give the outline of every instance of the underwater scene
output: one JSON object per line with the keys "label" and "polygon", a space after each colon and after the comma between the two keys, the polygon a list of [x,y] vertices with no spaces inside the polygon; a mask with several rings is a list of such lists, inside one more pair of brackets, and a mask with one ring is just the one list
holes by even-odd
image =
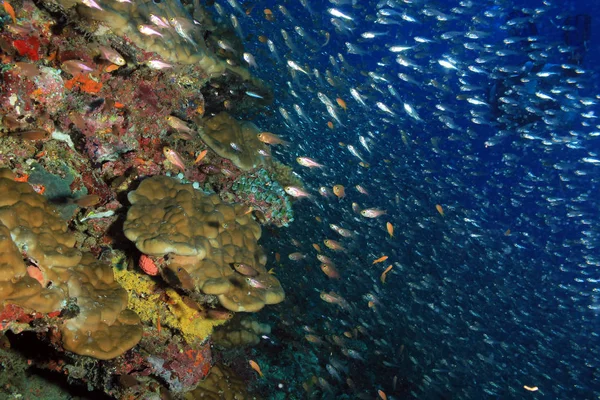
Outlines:
{"label": "underwater scene", "polygon": [[197,399],[600,399],[600,123],[596,114],[600,100],[600,46],[597,28],[600,1],[566,0],[2,0],[0,22],[0,399],[192,400]]}

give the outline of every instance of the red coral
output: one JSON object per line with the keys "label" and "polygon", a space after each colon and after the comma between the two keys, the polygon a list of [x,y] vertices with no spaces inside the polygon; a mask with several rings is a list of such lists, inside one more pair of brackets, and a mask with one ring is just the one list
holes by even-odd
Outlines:
{"label": "red coral", "polygon": [[94,94],[98,93],[102,87],[102,82],[97,82],[92,79],[88,76],[80,74],[65,82],[65,87],[70,90],[73,90],[74,88],[78,88],[82,91],[87,93]]}
{"label": "red coral", "polygon": [[10,322],[14,321],[22,323],[27,323],[31,322],[34,318],[30,313],[25,312],[23,308],[20,307],[13,304],[7,304],[0,312],[0,325],[3,325],[3,323]]}
{"label": "red coral", "polygon": [[39,52],[40,42],[36,37],[31,36],[25,40],[14,40],[13,45],[19,54],[19,55],[28,57],[31,61],[38,61],[40,58]]}
{"label": "red coral", "polygon": [[175,346],[168,346],[169,353],[165,355],[166,362],[164,368],[172,373],[171,377],[176,377],[183,386],[187,388],[193,387],[202,379],[207,375],[211,367],[212,359],[210,347],[210,343],[208,341],[199,347],[189,348],[183,351],[179,348]]}

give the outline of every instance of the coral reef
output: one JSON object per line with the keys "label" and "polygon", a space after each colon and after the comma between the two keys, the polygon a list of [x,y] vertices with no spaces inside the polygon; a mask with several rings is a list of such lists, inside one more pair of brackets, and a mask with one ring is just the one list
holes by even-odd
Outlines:
{"label": "coral reef", "polygon": [[266,169],[261,168],[242,174],[235,179],[230,187],[230,192],[221,192],[222,196],[232,195],[230,200],[243,203],[249,206],[254,210],[260,212],[260,218],[258,218],[261,223],[272,223],[277,226],[286,226],[293,221],[293,211],[290,199],[286,194],[281,184],[272,178]]}
{"label": "coral reef", "polygon": [[284,293],[277,279],[265,270],[266,257],[257,242],[261,233],[259,225],[252,220],[244,206],[224,204],[217,195],[206,195],[189,185],[179,183],[176,179],[162,176],[156,176],[143,181],[137,190],[129,193],[128,197],[132,205],[128,212],[124,227],[125,236],[132,241],[142,253],[154,256],[168,256],[169,262],[161,271],[168,281],[176,277],[180,287],[187,290],[216,296],[223,307],[235,312],[256,312],[267,304],[275,304],[284,300]]}
{"label": "coral reef", "polygon": [[110,266],[98,261],[88,253],[82,253],[74,248],[75,238],[67,230],[66,224],[57,216],[57,211],[28,184],[13,181],[5,171],[0,181],[0,240],[2,252],[0,256],[0,298],[3,306],[14,305],[36,312],[49,313],[62,310],[69,299],[75,299],[78,311],[77,315],[65,318],[61,330],[63,347],[72,352],[101,359],[113,358],[134,347],[141,338],[142,330],[139,319],[135,313],[127,309],[127,293],[116,283]]}
{"label": "coral reef", "polygon": [[252,123],[244,121],[240,122],[225,112],[221,112],[213,117],[203,121],[203,126],[199,131],[200,136],[214,151],[222,157],[230,160],[241,170],[246,171],[261,166],[270,164],[270,150],[267,145],[260,141],[257,136],[261,131]]}
{"label": "coral reef", "polygon": [[270,325],[258,322],[258,321],[242,317],[242,318],[234,320],[230,323],[216,330],[212,337],[215,344],[228,348],[237,347],[243,347],[257,345],[260,341],[260,335],[271,334],[271,329]]}
{"label": "coral reef", "polygon": [[199,384],[197,388],[185,396],[185,400],[191,400],[199,398],[213,400],[243,400],[258,399],[257,396],[251,395],[247,392],[244,381],[234,375],[233,371],[223,365],[214,365],[206,379]]}
{"label": "coral reef", "polygon": [[[241,40],[226,26],[215,24],[202,6],[175,2],[116,2],[100,4],[101,10],[74,0],[40,0],[14,3],[16,22],[7,16],[0,19],[0,107],[0,168],[0,189],[0,330],[23,343],[32,342],[41,349],[17,370],[31,374],[42,369],[116,398],[165,398],[165,393],[179,400],[210,372],[213,327],[226,324],[235,312],[252,312],[285,299],[279,281],[266,271],[266,255],[257,242],[262,232],[258,222],[286,226],[293,218],[290,200],[277,181],[292,173],[272,160],[269,147],[256,138],[260,130],[252,123],[239,121],[223,111],[237,112],[272,101],[270,89],[249,74],[241,57],[244,52]],[[229,377],[224,368],[216,367],[202,389],[211,398],[248,398],[243,381]],[[140,25],[148,26],[155,17],[174,29],[159,30],[162,36],[141,34]],[[231,327],[247,333],[227,339],[242,344],[242,336],[255,341],[258,327],[236,323]],[[143,257],[123,236],[127,197],[131,203],[124,231],[142,253]],[[22,346],[8,354],[0,353],[0,363],[4,364],[24,350]],[[175,172],[180,182],[167,177],[145,178]],[[230,43],[234,51],[223,49],[222,39]],[[173,151],[174,157],[166,157],[165,147]]]}
{"label": "coral reef", "polygon": [[[102,35],[108,28],[114,34],[121,37],[126,37],[138,47],[149,53],[156,53],[164,61],[169,63],[196,64],[209,76],[215,77],[229,71],[238,75],[245,79],[251,79],[249,72],[245,68],[230,66],[223,60],[217,58],[207,46],[204,39],[204,29],[195,23],[180,1],[162,2],[147,1],[140,4],[135,4],[128,2],[115,2],[107,4],[102,4],[102,9],[87,7],[75,0],[59,0],[58,3],[65,8],[67,13],[73,8],[77,14],[95,23],[88,30],[93,30],[96,35]],[[161,18],[164,24],[176,28],[162,30],[160,25],[151,25],[154,17]],[[201,15],[201,19],[205,20],[209,18],[208,14],[196,3],[195,15]],[[149,34],[145,32],[152,26],[158,34]],[[209,26],[214,24],[209,21],[202,26]]]}
{"label": "coral reef", "polygon": [[273,159],[272,168],[274,180],[278,182],[281,187],[292,186],[303,188],[304,184],[298,175],[296,175],[291,167]]}
{"label": "coral reef", "polygon": [[181,295],[171,288],[164,288],[148,276],[135,271],[123,270],[115,270],[115,278],[127,291],[129,296],[128,303],[129,307],[138,314],[143,322],[166,329],[172,329],[180,332],[186,343],[192,345],[205,342],[211,335],[213,327],[224,324],[227,320],[209,318],[205,306],[198,304],[188,297]]}

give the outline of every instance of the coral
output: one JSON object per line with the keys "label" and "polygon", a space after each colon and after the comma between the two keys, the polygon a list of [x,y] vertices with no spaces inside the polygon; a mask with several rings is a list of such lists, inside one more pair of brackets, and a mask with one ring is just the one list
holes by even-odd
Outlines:
{"label": "coral", "polygon": [[[85,18],[98,22],[100,26],[96,26],[95,34],[100,35],[105,32],[107,27],[116,35],[127,38],[137,46],[147,52],[157,53],[167,63],[194,64],[199,65],[208,76],[215,77],[229,71],[246,79],[250,79],[250,74],[245,68],[230,66],[223,60],[218,59],[214,53],[208,49],[204,40],[204,32],[193,20],[180,1],[158,2],[146,2],[140,6],[129,2],[116,2],[102,5],[103,10],[96,9],[84,6],[73,0],[58,0],[60,4],[67,9],[76,6],[77,13]],[[176,22],[178,32],[171,30],[162,30],[161,36],[153,35],[145,35],[140,32],[140,25],[149,24],[152,15]],[[196,12],[203,13],[203,9]],[[200,7],[197,2],[195,7]]]}
{"label": "coral", "polygon": [[36,162],[31,163],[30,167],[28,183],[42,185],[45,189],[44,196],[51,201],[58,203],[56,207],[59,211],[63,219],[69,219],[73,215],[77,208],[76,204],[67,202],[66,199],[87,194],[87,190],[84,189],[78,192],[72,193],[71,186],[74,182],[75,178],[72,172],[62,160],[56,160],[55,167],[57,174],[51,173],[41,165]]}
{"label": "coral", "polygon": [[173,341],[165,346],[163,351],[153,351],[153,355],[147,357],[146,361],[149,363],[152,370],[152,374],[161,377],[168,385],[170,390],[176,393],[187,392],[196,386],[200,380],[209,373],[211,362],[210,342],[200,346],[194,346],[194,348],[182,348]]}
{"label": "coral", "polygon": [[234,196],[232,200],[251,206],[253,209],[261,212],[265,223],[272,223],[278,226],[286,226],[294,219],[291,201],[281,185],[270,177],[269,172],[265,169],[261,168],[241,175],[232,182],[231,191]]}
{"label": "coral", "polygon": [[213,366],[205,380],[199,383],[196,389],[184,395],[185,400],[191,400],[200,398],[210,400],[234,400],[257,399],[257,396],[252,396],[247,393],[245,382],[236,376],[232,370],[220,364]]}
{"label": "coral", "polygon": [[37,103],[44,106],[49,114],[53,114],[57,113],[62,105],[63,105],[65,93],[64,81],[60,75],[60,71],[56,69],[43,66],[39,68],[40,74],[33,78],[36,88],[31,94],[31,97],[36,100]]}
{"label": "coral", "polygon": [[24,40],[14,40],[13,45],[19,54],[19,55],[24,56],[28,58],[33,61],[37,61],[40,57],[39,53],[40,43],[39,39],[33,36],[31,36]]}
{"label": "coral", "polygon": [[247,318],[242,318],[238,320],[233,320],[228,324],[218,329],[216,329],[213,335],[213,340],[215,344],[228,348],[233,347],[243,347],[257,345],[260,341],[260,336],[262,335],[271,333],[271,329],[270,325],[261,323],[257,321]]}
{"label": "coral", "polygon": [[284,293],[278,280],[265,270],[266,256],[257,242],[261,234],[260,226],[249,216],[244,206],[224,204],[217,195],[205,195],[190,184],[182,184],[175,179],[163,176],[157,176],[143,180],[137,190],[129,193],[128,198],[132,205],[128,212],[123,228],[126,237],[133,242],[142,253],[154,256],[168,256],[167,266],[160,271],[169,281],[175,277],[182,289],[216,296],[223,307],[234,312],[256,312],[267,304],[274,304],[283,301]]}
{"label": "coral", "polygon": [[302,188],[304,187],[304,184],[297,174],[296,175],[291,167],[273,159],[272,168],[272,173],[274,180],[278,182],[282,187],[290,186],[294,186]]}
{"label": "coral", "polygon": [[238,121],[225,112],[222,112],[204,121],[204,126],[198,131],[201,137],[216,153],[222,157],[230,160],[240,169],[246,171],[261,166],[270,164],[269,149],[267,145],[259,140],[257,136],[261,131],[252,123],[244,121]]}
{"label": "coral", "polygon": [[[66,319],[61,327],[62,343],[64,348],[77,354],[103,359],[114,358],[136,345],[141,337],[142,329],[136,314],[127,309],[127,293],[116,283],[110,266],[98,261],[88,253],[82,253],[74,248],[75,240],[53,207],[27,183],[15,182],[3,172],[0,184],[0,301],[2,305],[13,304],[33,312],[48,313],[62,309],[68,299],[75,299],[79,313],[74,317]],[[34,273],[28,274],[28,267],[40,269]],[[31,264],[26,266],[24,259]]]}
{"label": "coral", "polygon": [[147,275],[124,269],[116,269],[114,272],[116,281],[128,292],[128,307],[137,313],[141,320],[146,323],[157,324],[157,319],[160,310],[165,310],[166,307],[161,299],[161,294],[158,290],[158,285]]}
{"label": "coral", "polygon": [[102,87],[102,83],[94,80],[84,74],[78,74],[71,79],[65,82],[65,88],[72,90],[75,88],[77,88],[87,93],[94,94],[99,93]]}
{"label": "coral", "polygon": [[207,319],[205,311],[190,306],[191,300],[185,299],[174,290],[170,288],[163,290],[149,277],[133,271],[121,270],[115,270],[115,278],[127,291],[129,296],[128,306],[138,314],[142,321],[163,328],[171,328],[181,333],[187,344],[195,344],[203,342],[211,335],[214,327],[225,323],[225,320]]}
{"label": "coral", "polygon": [[214,327],[225,323],[225,320],[218,320],[208,319],[197,309],[190,307],[176,291],[172,289],[167,289],[166,293],[168,297],[168,307],[170,314],[165,318],[164,323],[180,331],[187,343],[194,343],[195,340],[204,340],[212,334]]}

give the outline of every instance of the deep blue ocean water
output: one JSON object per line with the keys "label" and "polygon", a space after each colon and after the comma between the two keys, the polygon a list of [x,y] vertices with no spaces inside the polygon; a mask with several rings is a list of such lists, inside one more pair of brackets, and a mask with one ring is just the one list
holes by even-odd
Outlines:
{"label": "deep blue ocean water", "polygon": [[[272,85],[276,99],[273,105],[249,116],[263,129],[280,134],[294,145],[275,151],[278,158],[294,167],[316,198],[295,203],[296,220],[289,228],[265,233],[264,243],[272,261],[276,252],[281,254],[281,265],[272,264],[287,293],[287,301],[262,315],[275,327],[270,339],[251,351],[272,377],[259,383],[258,389],[269,398],[376,398],[380,389],[391,399],[519,399],[523,398],[588,399],[600,397],[599,370],[600,255],[598,251],[600,135],[598,101],[600,4],[582,1],[472,1],[388,1],[358,1],[357,5],[311,1],[312,14],[297,1],[257,3],[249,17],[239,16],[247,51],[254,55],[259,66],[255,74]],[[331,280],[321,272],[313,242],[334,260],[342,278]],[[320,197],[318,188],[344,184],[347,195],[341,199]],[[352,211],[353,201],[362,209],[375,206],[388,214],[370,220]],[[335,28],[329,7],[349,15],[347,32]],[[323,169],[305,169],[294,162],[297,156],[308,156],[326,165]],[[318,295],[332,290],[348,302],[347,308],[325,302]],[[331,98],[341,123],[334,122],[317,93]],[[323,239],[338,239],[348,250],[337,254],[325,248]],[[354,231],[354,238],[343,238],[328,227],[331,223]],[[380,10],[394,11],[391,24],[376,23]],[[277,56],[256,38],[261,34],[274,41]],[[308,254],[300,263],[289,260],[286,255],[298,251]],[[391,53],[388,48],[393,45],[415,46],[404,53]],[[358,90],[367,106],[362,106],[350,95],[350,89]],[[368,167],[348,151],[348,144],[357,148]],[[395,60],[400,54],[415,64],[406,68]],[[394,265],[383,285],[380,275],[387,265]],[[348,53],[346,41],[359,47],[361,54]],[[320,337],[322,345],[306,341],[307,333]],[[293,27],[302,27],[311,39],[300,38]],[[311,120],[302,120],[293,108],[298,105]],[[394,224],[395,238],[389,238],[385,222]],[[265,20],[263,9],[272,9],[275,21]],[[374,39],[361,38],[363,32],[383,33]],[[286,30],[293,44],[287,47],[280,30]],[[461,32],[452,40],[440,38],[446,32]],[[282,118],[280,106],[293,117],[293,123]],[[368,190],[368,197],[353,189],[358,183]],[[418,119],[405,112],[405,103],[418,113]],[[371,153],[359,143],[360,135],[367,139]],[[309,73],[289,68],[290,59]],[[336,97],[346,101],[347,112],[336,104]],[[383,263],[371,264],[382,254],[390,258]],[[400,79],[399,72],[411,76],[413,83]],[[454,68],[445,68],[437,61],[448,60]],[[284,6],[292,17],[288,19],[277,7]],[[384,112],[376,103],[384,103],[393,113]],[[417,43],[415,37],[430,39],[431,43]],[[506,44],[507,37],[526,40]],[[402,20],[402,13],[420,22]],[[464,36],[474,30],[479,39]]]}

